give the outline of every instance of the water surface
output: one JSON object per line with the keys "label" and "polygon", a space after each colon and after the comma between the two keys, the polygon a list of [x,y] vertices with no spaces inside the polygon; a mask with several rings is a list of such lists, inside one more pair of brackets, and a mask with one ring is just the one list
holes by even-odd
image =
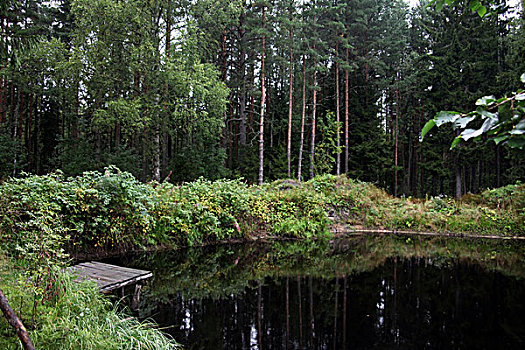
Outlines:
{"label": "water surface", "polygon": [[208,247],[130,258],[126,264],[154,270],[154,280],[144,291],[140,316],[154,319],[188,349],[367,349],[371,348],[456,349],[525,349],[525,306],[524,255],[522,246],[505,242],[452,240],[386,237],[309,244],[303,243],[282,243],[275,245],[243,245]]}

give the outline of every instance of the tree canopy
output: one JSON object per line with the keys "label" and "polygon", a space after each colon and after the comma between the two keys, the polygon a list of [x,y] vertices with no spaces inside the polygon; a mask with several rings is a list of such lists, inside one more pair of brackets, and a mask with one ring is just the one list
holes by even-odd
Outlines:
{"label": "tree canopy", "polygon": [[[523,143],[523,102],[519,77],[525,72],[523,8],[510,8],[504,0],[432,0],[411,8],[403,0],[308,0],[233,0],[176,1],[172,0],[31,0],[21,1],[7,0],[0,5],[0,179],[27,172],[40,174],[59,169],[69,176],[113,164],[145,181],[169,179],[177,183],[198,178],[243,178],[250,182],[287,177],[306,179],[321,173],[345,173],[350,177],[374,183],[397,195],[418,196],[475,192],[525,179]],[[466,142],[450,150],[450,144],[472,139],[491,139],[496,142]],[[430,130],[432,124],[445,126]],[[425,142],[418,142],[423,131]]]}

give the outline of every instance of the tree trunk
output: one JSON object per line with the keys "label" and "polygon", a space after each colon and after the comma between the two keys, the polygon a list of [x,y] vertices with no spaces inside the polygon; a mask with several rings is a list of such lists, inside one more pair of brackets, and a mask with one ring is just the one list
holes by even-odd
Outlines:
{"label": "tree trunk", "polygon": [[[153,144],[153,172],[152,176],[155,181],[160,182],[160,162],[161,156],[160,133],[160,121],[154,121]],[[158,97],[156,103],[159,104],[160,102]]]}
{"label": "tree trunk", "polygon": [[[221,74],[221,78],[224,83],[226,83],[227,75],[227,52],[226,45],[227,39],[226,30],[223,31],[222,37],[220,58]],[[223,137],[222,144],[227,155],[229,151],[228,148],[228,122],[229,124],[227,112],[225,110],[224,115],[224,121],[223,134],[222,132]],[[232,103],[231,97],[231,93],[229,97],[230,107]],[[225,160],[225,166],[228,162],[228,156]]]}
{"label": "tree trunk", "polygon": [[265,101],[266,96],[265,85],[265,25],[265,7],[263,7],[262,11],[262,38],[261,61],[261,90],[262,94],[261,99],[260,118],[259,133],[259,170],[258,181],[259,185],[262,185],[264,178],[264,123]]}
{"label": "tree trunk", "polygon": [[462,180],[462,193],[465,194],[467,193],[466,184],[467,183],[466,178],[466,172],[465,165],[463,165],[462,168],[462,176],[461,174]]}
{"label": "tree trunk", "polygon": [[[311,180],[314,177],[315,153],[316,119],[317,97],[317,70],[315,70],[314,73],[313,87],[314,85],[313,96],[312,125],[311,138],[310,161],[310,176]],[[314,66],[316,66],[317,62],[314,62]]]}
{"label": "tree trunk", "polygon": [[166,41],[165,48],[166,52],[165,53],[167,58],[171,57],[170,56],[171,42],[171,0],[167,0],[166,17]]}
{"label": "tree trunk", "polygon": [[[348,68],[345,68],[345,161],[344,159],[345,165],[345,173],[348,173],[349,169],[348,167],[349,165],[349,127],[349,73]],[[348,65],[349,61],[349,50],[347,46],[346,51],[346,61]]]}
{"label": "tree trunk", "polygon": [[[4,66],[7,67],[7,59],[8,55],[5,55],[6,59],[5,66],[3,61],[0,61],[0,123],[1,125],[5,118],[6,107],[5,98],[5,86],[6,86],[3,74],[2,73]],[[4,16],[0,16],[0,48],[3,49],[5,44],[7,50],[7,45],[3,42],[7,40],[5,36],[5,27]]]}
{"label": "tree trunk", "polygon": [[[293,100],[293,90],[294,72],[293,67],[294,69],[293,62],[293,31],[294,30],[290,29],[290,43],[289,66],[289,101],[288,122],[287,159],[287,175],[289,179],[291,176],[291,154],[292,132],[292,122]],[[290,12],[293,10],[290,8]]]}
{"label": "tree trunk", "polygon": [[340,96],[339,85],[339,70],[338,53],[338,44],[336,44],[336,51],[335,55],[336,55],[335,59],[336,59],[335,67],[336,73],[335,71],[336,77],[336,126],[337,130],[336,131],[336,144],[337,148],[336,161],[336,174],[340,176],[341,168],[341,159],[339,150],[340,146],[340,134],[341,130],[340,125],[340,104],[339,100]]}
{"label": "tree trunk", "polygon": [[496,150],[496,174],[497,184],[496,182],[497,187],[501,187],[501,163],[500,150],[500,146],[498,145],[495,146]]}
{"label": "tree trunk", "polygon": [[[19,117],[17,116],[21,113],[20,110],[20,105],[21,93],[20,91],[17,95],[17,100],[16,105],[14,109],[14,113],[12,119],[14,121],[13,140],[17,140],[18,131],[19,125],[18,126],[19,121]],[[16,176],[16,172],[18,160],[18,147],[16,147],[14,151],[13,164],[13,169],[12,176],[14,177]]]}
{"label": "tree trunk", "polygon": [[[41,124],[40,117],[38,112],[38,108],[36,106],[35,108],[34,114],[35,118],[35,131],[33,139],[33,147],[35,156],[35,164],[36,174],[40,174],[42,173],[41,168],[41,147],[38,147],[39,141],[39,135],[41,134],[40,130],[41,128]],[[35,99],[35,105],[38,106],[39,102],[38,99],[39,99],[38,95]],[[40,100],[42,99],[40,96]]]}
{"label": "tree trunk", "polygon": [[246,145],[246,90],[246,78],[245,74],[246,70],[246,50],[245,52],[246,40],[245,15],[242,11],[240,18],[239,32],[240,38],[240,63],[241,79],[242,83],[241,86],[241,90],[239,99],[240,135],[240,142],[241,148],[240,157],[242,162],[244,158],[244,148]]}
{"label": "tree trunk", "polygon": [[305,125],[306,111],[306,59],[303,55],[303,69],[302,104],[302,116],[301,120],[300,143],[299,149],[298,172],[298,180],[301,181],[302,179],[302,163],[304,144]]}
{"label": "tree trunk", "polygon": [[407,183],[406,190],[409,194],[413,195],[412,186],[413,181],[412,177],[413,175],[414,155],[414,149],[412,139],[411,137],[408,137],[408,153],[407,174]]}
{"label": "tree trunk", "polygon": [[162,122],[162,130],[161,128],[162,135],[161,150],[162,160],[160,166],[160,173],[162,178],[163,178],[167,175],[168,163],[169,141],[169,136],[168,132],[167,121],[168,115],[166,115]]}
{"label": "tree trunk", "polygon": [[10,306],[7,299],[0,288],[0,307],[9,324],[14,328],[25,350],[34,350],[35,348],[32,342],[26,329],[20,320]]}
{"label": "tree trunk", "polygon": [[459,164],[457,164],[456,167],[456,188],[455,195],[456,199],[460,199],[462,195],[462,191],[461,174],[461,170]]}
{"label": "tree trunk", "polygon": [[228,55],[226,46],[227,40],[227,33],[225,29],[222,35],[221,52],[221,75],[223,82],[226,82],[227,76],[227,63]]}
{"label": "tree trunk", "polygon": [[243,85],[241,93],[239,100],[239,112],[240,120],[239,131],[240,135],[239,136],[240,140],[241,152],[242,154],[242,150],[246,145],[246,97],[245,84],[243,81],[242,85]]}
{"label": "tree trunk", "polygon": [[148,129],[144,127],[142,138],[142,181],[145,182],[147,181],[148,167]]}
{"label": "tree trunk", "polygon": [[[33,110],[33,99],[34,95],[30,93],[28,97],[28,103],[26,123],[25,134],[25,145],[27,157],[27,161],[30,167],[33,167],[32,156],[32,147],[31,149],[32,142],[32,138],[33,118],[32,114]],[[64,138],[64,136],[61,137]]]}
{"label": "tree trunk", "polygon": [[396,103],[395,132],[395,177],[394,196],[398,196],[398,155],[399,123],[399,115],[400,111],[399,102],[399,90],[396,89]]}
{"label": "tree trunk", "polygon": [[12,130],[14,123],[14,117],[15,113],[14,112],[16,107],[15,98],[15,87],[13,83],[11,83],[10,86],[10,105],[9,112],[8,116],[9,116],[8,120],[9,124],[9,130]]}
{"label": "tree trunk", "polygon": [[74,105],[75,110],[75,114],[73,118],[72,129],[73,127],[72,134],[73,140],[77,142],[79,134],[78,129],[78,119],[80,115],[79,113],[80,107],[80,83],[78,80],[75,85],[75,107]]}

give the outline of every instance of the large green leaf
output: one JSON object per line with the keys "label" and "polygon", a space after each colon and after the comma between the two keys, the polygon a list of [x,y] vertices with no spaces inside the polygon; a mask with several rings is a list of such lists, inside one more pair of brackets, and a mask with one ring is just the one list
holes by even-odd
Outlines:
{"label": "large green leaf", "polygon": [[461,117],[461,113],[452,111],[442,111],[438,113],[434,119],[436,126],[440,126],[446,123],[452,123],[454,122]]}
{"label": "large green leaf", "polygon": [[497,126],[498,121],[497,117],[495,118],[487,118],[481,128],[483,134],[484,133],[485,133],[493,128]]}
{"label": "large green leaf", "polygon": [[476,130],[474,129],[466,129],[458,136],[466,141],[467,141],[472,138],[474,138],[481,135],[483,132],[482,128]]}
{"label": "large green leaf", "polygon": [[476,119],[476,118],[475,114],[474,116],[470,116],[464,117],[457,119],[454,123],[454,128],[459,128],[464,129],[472,120]]}
{"label": "large green leaf", "polygon": [[514,135],[524,135],[525,133],[525,119],[523,120],[521,120],[509,133],[509,134]]}
{"label": "large green leaf", "polygon": [[476,130],[474,129],[465,129],[459,136],[466,141],[472,138],[478,137],[479,136],[491,129],[497,122],[498,121],[490,118],[487,118],[483,124],[482,127]]}
{"label": "large green leaf", "polygon": [[478,106],[486,106],[496,101],[496,97],[492,95],[488,96],[485,96],[477,100],[475,104]]}
{"label": "large green leaf", "polygon": [[452,143],[450,149],[453,149],[454,148],[460,143],[461,139],[461,135],[459,136],[457,136]]}
{"label": "large green leaf", "polygon": [[498,113],[492,113],[488,111],[481,108],[477,108],[476,112],[482,116],[484,120],[485,119],[487,118],[492,119],[498,121]]}
{"label": "large green leaf", "polygon": [[495,137],[493,140],[496,144],[497,145],[503,141],[507,139],[508,139],[508,135],[503,135],[501,136]]}
{"label": "large green leaf", "polygon": [[436,126],[436,123],[434,119],[431,119],[425,124],[421,132],[421,141],[422,141],[425,135],[435,126]]}
{"label": "large green leaf", "polygon": [[480,6],[477,10],[478,15],[481,17],[483,17],[487,12],[487,8],[484,6]]}

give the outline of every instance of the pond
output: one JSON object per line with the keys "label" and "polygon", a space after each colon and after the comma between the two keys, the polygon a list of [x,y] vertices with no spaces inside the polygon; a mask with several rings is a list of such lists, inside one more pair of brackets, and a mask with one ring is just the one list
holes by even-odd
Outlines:
{"label": "pond", "polygon": [[144,289],[139,317],[154,319],[164,331],[171,334],[187,349],[345,349],[398,348],[513,349],[525,347],[525,250],[522,244],[498,241],[476,241],[460,239],[433,239],[398,237],[391,236],[319,241],[311,243],[295,242],[264,244],[225,245],[119,258],[119,263],[153,270],[154,278]]}

